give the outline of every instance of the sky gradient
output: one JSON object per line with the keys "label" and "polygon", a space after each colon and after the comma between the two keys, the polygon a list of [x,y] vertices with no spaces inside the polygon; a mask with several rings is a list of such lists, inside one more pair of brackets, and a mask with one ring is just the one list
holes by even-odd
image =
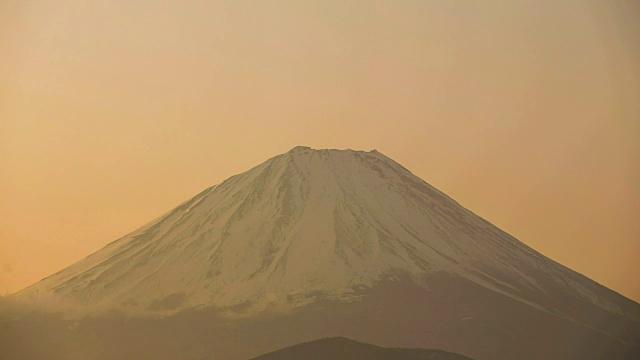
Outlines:
{"label": "sky gradient", "polygon": [[296,146],[381,151],[463,205],[545,255],[635,300],[640,301],[640,95],[640,5],[634,1],[494,1],[476,4],[466,1],[164,1],[9,1],[0,2],[0,264],[0,294],[16,291],[86,256],[119,237],[139,227],[206,188]]}

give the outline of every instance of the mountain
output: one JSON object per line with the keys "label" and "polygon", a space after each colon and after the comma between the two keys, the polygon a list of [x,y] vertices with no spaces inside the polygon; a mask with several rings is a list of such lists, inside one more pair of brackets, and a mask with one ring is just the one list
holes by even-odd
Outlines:
{"label": "mountain", "polygon": [[363,343],[340,337],[334,338],[327,338],[296,345],[282,349],[257,357],[251,360],[293,360],[297,359],[314,360],[359,360],[363,359],[374,360],[471,360],[470,358],[460,355],[437,350],[417,349],[385,348]]}
{"label": "mountain", "polygon": [[[162,356],[187,345],[201,356],[209,351],[219,351],[229,358],[240,358],[323,337],[343,336],[391,347],[437,348],[481,359],[572,359],[620,358],[640,344],[640,305],[553,261],[482,219],[381,153],[346,150],[319,150],[297,147],[198,194],[175,209],[73,265],[15,294],[11,299],[92,315],[116,310],[146,318],[139,329],[153,329],[158,345],[138,353]],[[209,332],[216,328],[216,339],[176,332],[179,327]],[[101,327],[85,320],[84,336]],[[119,338],[104,351],[114,351],[128,339]],[[132,329],[116,327],[119,333],[136,337]],[[90,341],[101,341],[98,335]]]}

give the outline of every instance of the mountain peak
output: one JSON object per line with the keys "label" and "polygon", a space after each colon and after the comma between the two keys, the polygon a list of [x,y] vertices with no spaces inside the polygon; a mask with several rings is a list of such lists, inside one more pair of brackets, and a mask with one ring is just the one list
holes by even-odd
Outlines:
{"label": "mountain peak", "polygon": [[319,149],[315,149],[308,146],[296,146],[286,153],[294,154],[305,153],[317,152],[328,153],[345,153],[343,154],[350,153],[350,154],[357,153],[380,153],[375,149],[368,151],[348,149],[335,149],[329,148]]}
{"label": "mountain peak", "polygon": [[307,150],[315,150],[310,147],[306,146],[295,146],[295,147],[291,149],[288,153],[292,153],[301,152]]}
{"label": "mountain peak", "polygon": [[[304,172],[307,180],[311,177],[325,181],[335,178],[342,178],[347,177],[351,181],[357,181],[366,174],[376,177],[390,178],[394,176],[389,173],[385,174],[384,172],[410,172],[399,164],[376,150],[366,151],[347,149],[315,149],[305,146],[296,146],[288,152],[272,159],[274,164],[279,164],[282,166],[294,166],[297,173]],[[417,178],[413,180],[422,181]]]}

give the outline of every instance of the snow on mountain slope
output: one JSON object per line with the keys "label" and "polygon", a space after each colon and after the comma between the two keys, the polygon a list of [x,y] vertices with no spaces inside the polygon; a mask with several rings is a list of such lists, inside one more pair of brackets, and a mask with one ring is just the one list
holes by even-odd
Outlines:
{"label": "snow on mountain slope", "polygon": [[557,312],[552,299],[559,291],[614,313],[639,319],[638,310],[631,301],[548,259],[469,211],[392,160],[377,151],[324,150],[296,147],[218,185],[207,189],[160,218],[109,245],[88,257],[16,294],[17,298],[35,301],[58,299],[65,303],[95,306],[114,305],[140,309],[177,311],[185,308],[211,306],[251,314],[265,309],[286,310],[304,305],[319,299],[358,300],[361,289],[373,287],[378,281],[391,279],[400,274],[408,274],[416,278],[441,271],[458,274],[485,287],[546,311]]}

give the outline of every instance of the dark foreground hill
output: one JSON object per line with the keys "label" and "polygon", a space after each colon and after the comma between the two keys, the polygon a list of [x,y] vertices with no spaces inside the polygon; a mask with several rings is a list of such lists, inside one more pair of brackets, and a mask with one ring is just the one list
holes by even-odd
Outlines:
{"label": "dark foreground hill", "polygon": [[422,349],[386,348],[364,343],[341,337],[322,339],[296,345],[282,349],[257,357],[251,360],[294,360],[298,359],[313,360],[359,360],[363,359],[372,360],[471,360],[471,358],[456,354],[438,350]]}

